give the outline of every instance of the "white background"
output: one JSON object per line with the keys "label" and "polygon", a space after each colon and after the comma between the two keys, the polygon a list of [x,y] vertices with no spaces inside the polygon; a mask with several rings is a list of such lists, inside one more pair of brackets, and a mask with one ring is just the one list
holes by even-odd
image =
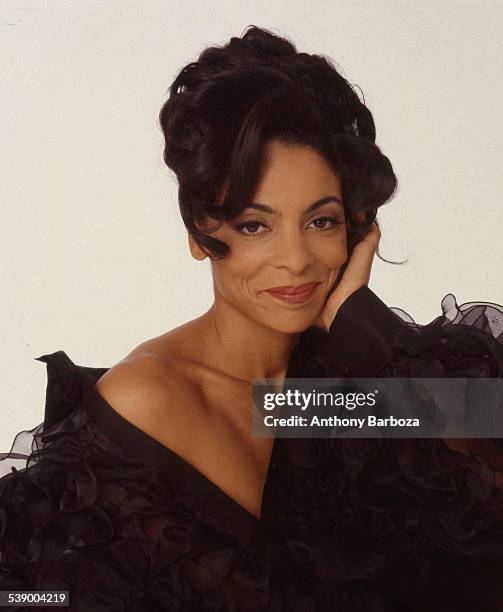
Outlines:
{"label": "white background", "polygon": [[476,300],[503,303],[502,255],[503,185],[503,3],[498,1],[386,0],[366,2],[314,0],[185,2],[176,1],[2,0],[0,7],[0,169],[0,280],[2,291],[0,327],[0,450],[8,450],[15,432],[38,425],[43,416],[46,377],[45,365],[33,358],[62,349],[76,364],[109,368],[137,344],[204,313],[212,303],[210,263],[192,261],[178,210],[176,181],[162,161],[162,135],[156,120],[175,74],[209,45],[223,44],[253,23],[291,38],[299,50],[330,56],[349,81],[360,86],[377,125],[377,143],[391,160],[399,181],[398,196],[378,213],[382,228],[381,253],[386,259],[409,261],[400,267],[375,260],[370,286],[388,305],[402,308],[423,324],[440,315],[440,301],[446,293],[454,293],[459,303]]}

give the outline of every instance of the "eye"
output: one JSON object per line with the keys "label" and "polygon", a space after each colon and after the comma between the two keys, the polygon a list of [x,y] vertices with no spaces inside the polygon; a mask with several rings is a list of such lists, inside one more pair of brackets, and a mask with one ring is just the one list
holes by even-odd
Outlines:
{"label": "eye", "polygon": [[248,220],[248,221],[234,225],[233,229],[245,236],[256,236],[265,233],[256,230],[260,227],[267,227],[263,223],[257,220]]}
{"label": "eye", "polygon": [[331,216],[322,216],[313,220],[310,225],[314,224],[321,223],[321,228],[320,225],[316,225],[315,228],[320,231],[324,231],[327,230],[332,229],[337,225],[341,225],[342,223],[337,217]]}

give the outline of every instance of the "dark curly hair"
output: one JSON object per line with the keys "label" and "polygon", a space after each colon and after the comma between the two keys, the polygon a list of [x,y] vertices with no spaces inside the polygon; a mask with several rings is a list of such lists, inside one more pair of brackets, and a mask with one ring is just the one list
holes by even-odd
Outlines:
{"label": "dark curly hair", "polygon": [[[378,208],[395,196],[397,180],[389,160],[375,144],[376,130],[371,113],[345,78],[341,76],[329,59],[322,56],[298,52],[290,41],[257,26],[248,26],[241,38],[232,37],[226,45],[205,48],[196,62],[190,63],[181,70],[169,89],[169,98],[162,107],[159,118],[165,141],[164,161],[176,174],[179,187],[179,205],[184,224],[204,251],[211,257],[219,258],[229,254],[228,245],[210,235],[224,221],[236,217],[253,197],[260,174],[263,145],[272,138],[284,143],[308,145],[323,155],[341,178],[343,202],[348,223],[348,251],[362,238],[375,218]],[[203,231],[199,228],[206,215],[217,221],[216,225]],[[216,196],[226,180],[227,190],[224,201],[217,205]]]}

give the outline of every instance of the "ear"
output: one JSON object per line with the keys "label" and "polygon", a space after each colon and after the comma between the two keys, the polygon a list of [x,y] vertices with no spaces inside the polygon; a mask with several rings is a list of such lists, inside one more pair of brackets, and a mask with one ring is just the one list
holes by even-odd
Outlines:
{"label": "ear", "polygon": [[197,260],[201,261],[208,257],[207,253],[201,248],[194,238],[192,234],[188,231],[188,236],[189,248],[192,256]]}

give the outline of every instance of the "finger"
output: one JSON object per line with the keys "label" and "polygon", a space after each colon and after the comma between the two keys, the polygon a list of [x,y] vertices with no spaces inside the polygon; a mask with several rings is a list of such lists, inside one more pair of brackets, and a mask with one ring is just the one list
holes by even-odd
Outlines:
{"label": "finger", "polygon": [[380,231],[377,225],[373,224],[364,238],[358,243],[354,247],[350,258],[345,269],[341,283],[358,284],[368,284],[370,279],[371,269],[380,238]]}
{"label": "finger", "polygon": [[358,267],[362,265],[368,265],[372,262],[379,244],[381,234],[378,226],[374,223],[369,230],[365,237],[356,244],[354,248],[347,267]]}
{"label": "finger", "polygon": [[379,227],[377,223],[377,221],[374,221],[369,228],[369,229],[363,240],[367,240],[369,242],[376,243],[376,249],[378,244],[381,237],[381,232]]}

